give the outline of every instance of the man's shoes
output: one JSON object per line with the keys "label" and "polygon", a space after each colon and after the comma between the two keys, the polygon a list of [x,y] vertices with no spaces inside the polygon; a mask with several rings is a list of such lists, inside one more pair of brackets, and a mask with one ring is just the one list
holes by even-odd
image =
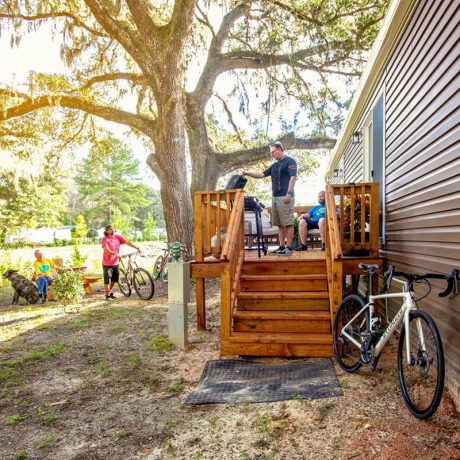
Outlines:
{"label": "man's shoes", "polygon": [[111,301],[112,299],[113,298],[109,295],[105,295],[105,300],[107,301]]}
{"label": "man's shoes", "polygon": [[113,293],[112,291],[109,295],[110,299],[116,299],[116,298]]}
{"label": "man's shoes", "polygon": [[284,252],[285,248],[284,246],[281,246],[276,249],[269,252],[269,255],[278,255],[283,252]]}
{"label": "man's shoes", "polygon": [[321,246],[321,251],[325,251],[325,243],[322,243]]}
{"label": "man's shoes", "polygon": [[284,249],[277,252],[277,255],[291,256],[292,254],[292,250],[288,247],[286,246]]}
{"label": "man's shoes", "polygon": [[296,249],[296,251],[306,251],[308,250],[308,246],[306,244],[300,243],[300,244]]}

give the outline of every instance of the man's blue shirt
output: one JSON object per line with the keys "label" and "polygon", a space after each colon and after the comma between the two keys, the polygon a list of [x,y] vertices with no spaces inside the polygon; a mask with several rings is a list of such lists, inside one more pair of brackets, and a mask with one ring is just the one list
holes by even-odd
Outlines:
{"label": "man's blue shirt", "polygon": [[321,218],[325,218],[326,214],[326,208],[324,204],[319,204],[310,209],[311,210],[307,213],[310,215],[312,221],[314,222],[318,222]]}

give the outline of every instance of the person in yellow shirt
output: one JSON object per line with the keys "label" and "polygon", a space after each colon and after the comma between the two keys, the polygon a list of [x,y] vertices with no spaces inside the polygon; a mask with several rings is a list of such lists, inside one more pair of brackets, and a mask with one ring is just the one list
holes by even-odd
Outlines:
{"label": "person in yellow shirt", "polygon": [[42,303],[46,303],[48,296],[48,288],[52,283],[52,274],[51,270],[59,270],[59,267],[54,263],[52,259],[45,258],[40,250],[36,250],[34,253],[36,259],[34,262],[33,266],[35,274],[35,281],[37,285],[39,293],[39,297]]}

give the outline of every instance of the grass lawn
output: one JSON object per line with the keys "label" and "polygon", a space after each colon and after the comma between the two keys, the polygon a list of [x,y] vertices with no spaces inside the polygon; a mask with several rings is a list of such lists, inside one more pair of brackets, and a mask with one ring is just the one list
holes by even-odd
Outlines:
{"label": "grass lawn", "polygon": [[297,460],[310,459],[397,459],[460,458],[459,418],[450,400],[444,396],[440,409],[432,420],[422,422],[411,416],[404,406],[397,381],[394,343],[380,359],[382,372],[372,373],[369,368],[354,374],[346,374],[336,368],[344,395],[336,398],[282,401],[273,403],[189,406],[184,404],[187,394],[196,388],[206,361],[219,358],[220,314],[219,282],[212,279],[206,283],[208,331],[196,331],[196,308],[193,291],[188,311],[189,346],[185,351],[173,347],[168,340],[167,313],[167,287],[155,281],[155,296],[149,301],[121,297],[109,302],[102,300],[102,294],[86,296],[80,304],[64,308],[56,302],[36,306],[22,305],[11,307],[11,288],[0,289],[0,459],[118,460],[135,459]]}

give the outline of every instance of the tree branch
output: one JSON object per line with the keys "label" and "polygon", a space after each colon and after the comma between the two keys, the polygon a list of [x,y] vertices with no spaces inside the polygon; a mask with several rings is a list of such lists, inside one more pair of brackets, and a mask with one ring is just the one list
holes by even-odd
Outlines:
{"label": "tree branch", "polygon": [[109,38],[109,35],[101,31],[99,31],[91,27],[87,26],[84,22],[74,15],[68,12],[60,11],[61,12],[50,13],[46,13],[34,15],[10,14],[0,13],[0,18],[13,19],[20,19],[28,21],[32,21],[56,18],[64,18],[72,20],[76,25],[86,30],[92,34],[100,37]]}
{"label": "tree branch", "polygon": [[241,17],[248,12],[250,8],[250,4],[245,3],[241,3],[228,13],[223,19],[218,32],[214,35],[209,48],[207,61],[196,87],[192,94],[200,99],[199,105],[204,107],[211,96],[214,84],[217,77],[223,70],[219,72],[219,66],[222,46],[227,38],[234,23]]}
{"label": "tree branch", "polygon": [[141,74],[123,72],[114,73],[101,75],[99,75],[91,78],[79,89],[83,90],[88,88],[94,84],[97,83],[112,81],[121,80],[128,80],[132,82],[136,85],[148,85],[146,78]]}
{"label": "tree branch", "polygon": [[[269,149],[269,145],[260,146],[260,147],[221,154],[217,152],[216,157],[218,161],[220,171],[226,171],[233,170],[249,166],[257,163],[261,161],[270,159]],[[278,140],[283,143],[285,150],[304,149],[314,150],[317,149],[332,149],[336,143],[336,139],[325,137],[297,138],[293,133],[289,133]]]}
{"label": "tree branch", "polygon": [[214,96],[219,99],[222,103],[225,111],[227,115],[229,123],[230,123],[233,128],[235,133],[237,136],[239,141],[242,145],[246,146],[246,144],[241,137],[237,126],[233,119],[231,111],[228,106],[226,102],[219,94],[215,93],[214,92]]}
{"label": "tree branch", "polygon": [[38,96],[33,99],[28,100],[19,105],[0,111],[0,122],[25,115],[39,109],[47,107],[61,107],[79,110],[102,118],[106,120],[130,126],[131,128],[135,129],[152,138],[154,134],[155,124],[155,120],[144,116],[124,111],[113,107],[100,105],[82,98],[76,96],[62,95],[46,95],[42,96]]}
{"label": "tree branch", "polygon": [[148,52],[144,45],[144,41],[137,31],[132,28],[130,24],[126,21],[114,18],[107,7],[103,6],[101,0],[84,0],[86,4],[100,25],[107,31],[109,35],[115,38],[126,51],[134,59],[141,69],[148,70],[146,66],[144,57]]}

